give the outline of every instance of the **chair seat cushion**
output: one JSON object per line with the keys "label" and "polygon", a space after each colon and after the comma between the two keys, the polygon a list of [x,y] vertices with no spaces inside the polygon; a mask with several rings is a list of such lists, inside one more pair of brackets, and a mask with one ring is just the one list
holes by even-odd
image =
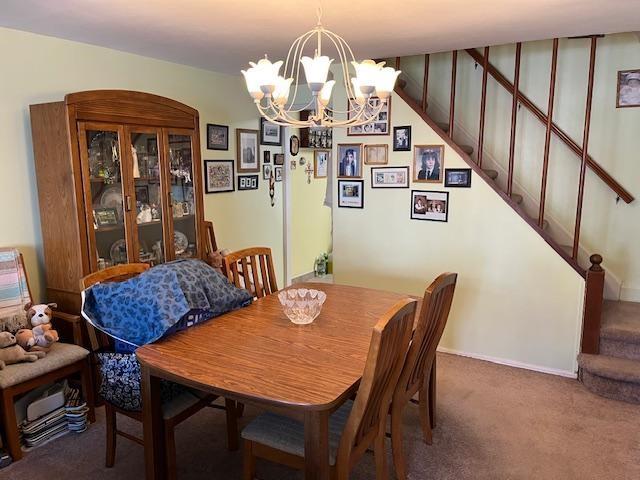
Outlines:
{"label": "chair seat cushion", "polygon": [[[257,417],[245,427],[241,434],[243,439],[255,442],[300,457],[304,457],[304,425],[300,422],[291,418],[271,413],[266,413]],[[340,439],[353,405],[353,401],[349,400],[331,415],[329,423],[329,436],[330,464],[335,465]]]}
{"label": "chair seat cushion", "polygon": [[8,365],[2,370],[0,370],[0,388],[5,388],[16,385],[69,365],[86,358],[89,352],[85,349],[76,345],[56,342],[51,347],[46,356],[34,362],[26,362]]}

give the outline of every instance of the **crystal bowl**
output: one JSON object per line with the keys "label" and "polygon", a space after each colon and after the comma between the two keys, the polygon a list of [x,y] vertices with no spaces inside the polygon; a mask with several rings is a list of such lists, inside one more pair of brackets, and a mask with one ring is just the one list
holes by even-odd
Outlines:
{"label": "crystal bowl", "polygon": [[278,297],[286,316],[295,324],[303,325],[311,323],[320,313],[322,306],[326,299],[326,294],[321,291],[313,289],[300,288],[298,289],[289,289],[278,292]]}

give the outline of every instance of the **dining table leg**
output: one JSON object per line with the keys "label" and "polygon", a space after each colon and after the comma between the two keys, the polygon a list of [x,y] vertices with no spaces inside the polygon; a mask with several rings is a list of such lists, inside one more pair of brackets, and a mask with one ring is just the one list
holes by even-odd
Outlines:
{"label": "dining table leg", "polygon": [[305,480],[329,480],[330,476],[328,431],[329,415],[328,411],[309,411],[305,413],[304,421],[305,441]]}
{"label": "dining table leg", "polygon": [[160,378],[153,376],[149,368],[141,365],[141,374],[144,452],[145,462],[145,478],[148,480],[165,480],[167,476],[166,461],[164,422],[163,421],[160,390]]}

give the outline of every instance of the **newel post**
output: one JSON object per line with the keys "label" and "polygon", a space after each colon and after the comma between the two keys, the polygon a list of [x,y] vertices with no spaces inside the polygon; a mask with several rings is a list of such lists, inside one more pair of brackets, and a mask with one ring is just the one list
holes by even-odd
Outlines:
{"label": "newel post", "polygon": [[599,345],[601,318],[603,305],[603,299],[605,272],[601,265],[603,259],[601,255],[597,254],[593,254],[590,258],[591,266],[586,273],[586,280],[582,338],[581,349],[582,353],[595,354],[599,354]]}

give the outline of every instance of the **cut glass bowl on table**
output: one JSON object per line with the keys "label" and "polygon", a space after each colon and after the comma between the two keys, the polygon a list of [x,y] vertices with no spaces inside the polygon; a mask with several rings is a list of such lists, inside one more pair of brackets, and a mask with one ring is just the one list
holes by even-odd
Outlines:
{"label": "cut glass bowl on table", "polygon": [[311,323],[320,313],[322,306],[326,299],[326,294],[321,291],[313,289],[301,288],[298,289],[292,288],[278,292],[278,298],[283,308],[285,314],[292,323],[302,325]]}

